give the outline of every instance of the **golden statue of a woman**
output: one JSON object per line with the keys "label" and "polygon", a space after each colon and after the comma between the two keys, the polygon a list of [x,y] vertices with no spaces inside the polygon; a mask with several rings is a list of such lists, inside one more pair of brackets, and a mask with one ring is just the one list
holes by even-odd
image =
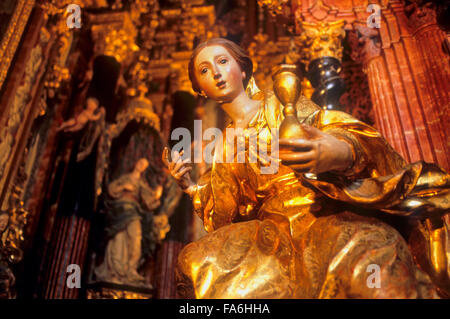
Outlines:
{"label": "golden statue of a woman", "polygon": [[[436,288],[428,275],[418,267],[405,240],[396,229],[383,220],[385,216],[408,220],[421,219],[438,220],[449,211],[449,175],[434,165],[419,162],[407,165],[375,129],[342,112],[322,109],[304,97],[300,97],[296,105],[298,119],[308,137],[283,139],[279,140],[281,163],[275,173],[262,174],[263,159],[259,157],[257,163],[248,162],[251,150],[246,143],[245,162],[232,163],[216,160],[208,173],[201,177],[196,185],[189,177],[190,168],[182,158],[183,153],[173,152],[170,160],[165,148],[163,158],[171,173],[182,189],[192,197],[195,210],[209,234],[185,247],[180,254],[177,267],[178,293],[187,298],[437,298]],[[194,91],[218,102],[233,120],[229,127],[242,128],[244,132],[257,132],[259,143],[270,141],[270,129],[278,128],[283,120],[282,106],[272,92],[262,92],[249,96],[245,90],[252,75],[252,62],[236,44],[224,39],[213,39],[199,45],[194,51],[188,68]],[[434,270],[449,280],[445,251],[434,259]]]}

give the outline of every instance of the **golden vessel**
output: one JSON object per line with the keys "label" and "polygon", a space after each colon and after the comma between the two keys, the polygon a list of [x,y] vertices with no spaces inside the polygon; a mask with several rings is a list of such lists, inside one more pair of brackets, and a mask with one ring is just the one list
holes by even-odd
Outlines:
{"label": "golden vessel", "polygon": [[305,133],[298,120],[297,115],[296,105],[301,93],[301,80],[298,74],[298,69],[296,65],[290,64],[284,64],[274,67],[272,74],[274,92],[277,97],[284,107],[283,110],[284,119],[279,128],[279,138],[305,138]]}

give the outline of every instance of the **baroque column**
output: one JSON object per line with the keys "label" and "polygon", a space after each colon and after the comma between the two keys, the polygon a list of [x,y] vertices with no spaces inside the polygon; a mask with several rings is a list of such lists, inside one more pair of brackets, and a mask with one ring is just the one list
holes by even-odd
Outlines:
{"label": "baroque column", "polygon": [[307,71],[307,76],[315,90],[311,98],[315,103],[328,109],[339,109],[339,98],[343,93],[345,88],[345,84],[343,79],[338,76],[342,69],[341,64],[343,48],[342,41],[345,37],[344,24],[344,20],[340,20],[333,22],[312,23],[306,22],[301,22],[301,31],[299,42],[302,47],[302,62],[306,65]]}
{"label": "baroque column", "polygon": [[[370,93],[372,99],[375,117],[375,123],[378,128],[393,147],[409,161],[408,146],[406,139],[401,137],[403,133],[400,114],[396,102],[394,90],[389,78],[389,71],[385,60],[382,54],[381,42],[378,30],[373,28],[369,28],[362,24],[354,24],[354,31],[349,32],[348,39],[349,43],[352,48],[352,52],[351,57],[361,63],[364,67],[364,71],[367,75]],[[413,130],[411,124],[408,129]]]}
{"label": "baroque column", "polygon": [[441,145],[435,150],[439,155],[439,164],[448,170],[450,166],[449,162],[450,128],[449,122],[450,102],[450,58],[448,53],[444,49],[444,45],[447,39],[446,33],[438,26],[437,20],[436,5],[430,1],[425,1],[417,0],[415,1],[406,1],[406,5],[405,9],[411,31],[417,42],[420,56],[425,71],[426,85],[427,92],[430,97],[430,103],[427,107],[425,114],[429,116],[427,124],[434,133],[442,132],[441,136],[436,136],[432,135],[434,146]]}
{"label": "baroque column", "polygon": [[[382,19],[380,29],[371,28],[354,22],[354,32],[350,32],[349,41],[353,51],[353,57],[361,60],[368,78],[375,115],[377,127],[398,152],[409,162],[414,162],[420,160],[436,163],[448,171],[449,165],[445,142],[444,126],[440,116],[442,108],[436,103],[432,103],[433,98],[428,88],[429,79],[426,73],[431,71],[425,69],[418,43],[409,30],[403,4],[393,0],[388,6],[382,9]],[[446,256],[449,250],[445,227],[441,220],[428,220],[423,223],[416,223],[414,231],[408,235],[408,240],[421,267],[429,273],[437,285],[448,286],[448,268]],[[448,228],[448,215],[445,219]]]}
{"label": "baroque column", "polygon": [[389,77],[394,89],[397,107],[402,120],[403,135],[399,132],[408,145],[408,158],[411,162],[419,160],[436,163],[448,171],[450,167],[444,139],[441,134],[444,130],[439,117],[439,110],[433,105],[431,96],[427,88],[430,84],[425,75],[428,71],[424,68],[419,46],[408,27],[408,23],[403,4],[398,1],[391,1],[386,8],[381,9],[382,18],[380,32],[383,54],[389,70]]}

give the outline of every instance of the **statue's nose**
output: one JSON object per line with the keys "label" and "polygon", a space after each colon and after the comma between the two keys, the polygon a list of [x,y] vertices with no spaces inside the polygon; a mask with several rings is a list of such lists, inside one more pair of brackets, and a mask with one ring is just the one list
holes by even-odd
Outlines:
{"label": "statue's nose", "polygon": [[216,80],[220,78],[221,76],[221,74],[217,68],[214,70],[214,79]]}

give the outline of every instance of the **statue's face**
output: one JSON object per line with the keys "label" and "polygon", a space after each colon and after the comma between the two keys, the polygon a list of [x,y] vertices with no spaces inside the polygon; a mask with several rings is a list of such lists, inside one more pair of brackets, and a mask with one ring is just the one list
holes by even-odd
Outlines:
{"label": "statue's face", "polygon": [[219,45],[213,45],[203,48],[197,55],[194,62],[194,73],[200,88],[208,97],[214,100],[222,102],[230,102],[244,90],[243,81],[245,77],[245,72],[242,71],[238,63],[224,47]]}
{"label": "statue's face", "polygon": [[96,100],[92,99],[88,99],[87,102],[87,108],[90,110],[95,110],[98,106],[98,102],[97,104]]}
{"label": "statue's face", "polygon": [[0,215],[0,233],[2,233],[6,228],[8,224],[9,218],[9,216],[5,214],[1,214],[3,215]]}
{"label": "statue's face", "polygon": [[147,160],[144,158],[143,158],[139,160],[138,161],[136,164],[136,169],[140,172],[144,172],[147,168],[149,164]]}

